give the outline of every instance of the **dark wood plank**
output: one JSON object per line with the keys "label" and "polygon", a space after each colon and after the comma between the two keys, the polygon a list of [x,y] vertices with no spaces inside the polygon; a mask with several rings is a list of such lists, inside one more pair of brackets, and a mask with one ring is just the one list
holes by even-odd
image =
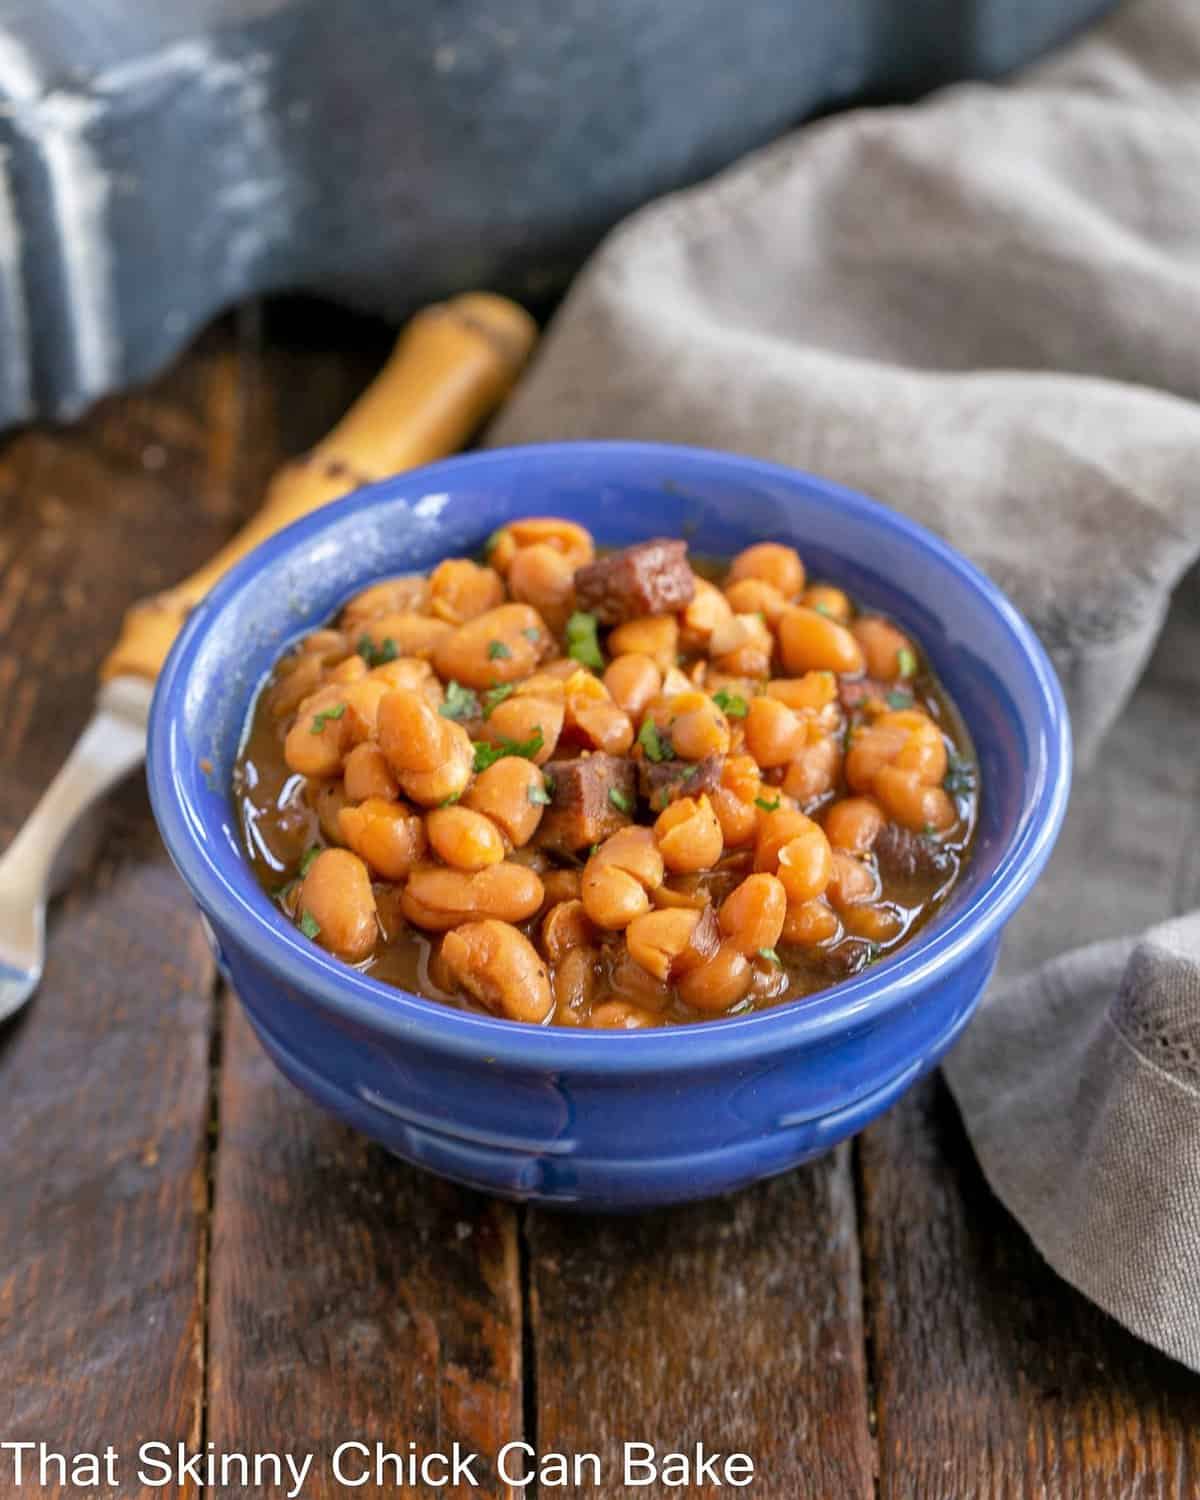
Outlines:
{"label": "dark wood plank", "polygon": [[[873,1494],[873,1448],[869,1432],[854,1195],[846,1147],[832,1156],[745,1192],[708,1203],[635,1217],[599,1219],[531,1212],[527,1228],[536,1356],[537,1442],[540,1451],[592,1452],[600,1455],[607,1494],[625,1493],[620,1487],[623,1443],[651,1443],[660,1453],[707,1448],[748,1454],[755,1464],[755,1483],[746,1493],[775,1497],[851,1500]],[[680,1493],[659,1482],[629,1492],[654,1496]],[[717,1494],[706,1482],[686,1494]]]}
{"label": "dark wood plank", "polygon": [[1042,1497],[1053,1500],[1189,1500],[1200,1492],[1200,1378],[1147,1348],[1055,1276],[985,1185],[944,1084],[926,1084],[867,1132],[861,1143],[866,1289],[878,1408],[882,1500]]}
{"label": "dark wood plank", "polygon": [[[5,1167],[0,1229],[0,1429],[8,1439],[43,1439],[67,1453],[113,1447],[130,1460],[143,1439],[196,1442],[201,1433],[208,1068],[215,976],[190,900],[175,878],[154,829],[140,776],[114,794],[75,843],[100,852],[80,861],[65,897],[51,912],[47,973],[32,1008],[0,1033],[0,1155]],[[13,833],[90,714],[97,663],[134,595],[163,585],[200,560],[227,530],[232,514],[228,461],[238,416],[237,370],[229,331],[221,328],[166,378],[136,397],[107,403],[74,429],[18,434],[0,450],[0,690],[0,845]],[[122,1495],[141,1494],[126,1467]]]}
{"label": "dark wood plank", "polygon": [[[305,1496],[342,1495],[328,1464],[337,1443],[352,1440],[445,1452],[456,1441],[488,1459],[476,1467],[479,1489],[428,1490],[429,1494],[505,1495],[490,1464],[499,1446],[522,1433],[521,1298],[515,1210],[407,1168],[326,1117],[277,1075],[232,1000],[224,1034],[210,1292],[208,1436],[221,1451],[298,1451],[317,1455]],[[247,440],[239,457],[239,484],[250,501],[282,458],[312,444],[337,417],[385,357],[391,337],[376,325],[327,319],[307,304],[268,308],[247,348]],[[355,1494],[412,1493],[368,1484]]]}
{"label": "dark wood plank", "polygon": [[[410,1169],[316,1109],[276,1073],[233,999],[226,1012],[211,1280],[208,1436],[221,1452],[290,1452],[316,1455],[306,1497],[344,1496],[331,1471],[331,1454],[344,1441],[380,1442],[403,1455],[412,1441],[421,1452],[449,1452],[455,1442],[487,1459],[474,1467],[480,1488],[454,1487],[436,1493],[490,1496],[510,1493],[494,1479],[494,1457],[502,1445],[521,1434],[521,1311],[515,1219],[511,1208]],[[364,1496],[410,1492],[390,1481],[354,1490]]]}

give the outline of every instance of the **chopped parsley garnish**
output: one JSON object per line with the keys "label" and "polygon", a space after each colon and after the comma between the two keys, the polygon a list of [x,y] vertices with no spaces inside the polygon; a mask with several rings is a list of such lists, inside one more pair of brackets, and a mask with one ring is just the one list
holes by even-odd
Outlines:
{"label": "chopped parsley garnish", "polygon": [[778,810],[781,805],[781,797],[777,795],[774,801],[769,801],[762,797],[756,797],[755,804],[764,811],[771,812]]}
{"label": "chopped parsley garnish", "polygon": [[900,676],[904,678],[910,678],[916,675],[918,663],[915,653],[909,647],[902,647],[897,653],[897,662]]}
{"label": "chopped parsley garnish", "polygon": [[495,743],[480,741],[474,741],[474,771],[481,773],[499,760],[507,756],[514,756],[532,759],[540,752],[544,745],[544,738],[541,727],[537,725],[532,736],[526,741],[516,741],[502,737]]}
{"label": "chopped parsley garnish", "polygon": [[528,801],[532,804],[544,806],[551,804],[553,793],[552,783],[547,782],[547,784],[531,783],[527,790]]}
{"label": "chopped parsley garnish", "polygon": [[312,734],[320,734],[328,721],[340,720],[346,712],[346,705],[343,703],[317,713],[313,718],[311,728]]}
{"label": "chopped parsley garnish", "polygon": [[651,762],[658,763],[674,758],[674,752],[669,742],[662,737],[653,718],[646,718],[636,739]]}
{"label": "chopped parsley garnish", "polygon": [[541,632],[538,627],[533,626],[522,629],[522,633],[532,644],[538,644],[541,639]]}
{"label": "chopped parsley garnish", "polygon": [[515,691],[515,684],[502,684],[488,690],[481,699],[482,716],[485,720],[489,718],[494,709]]}
{"label": "chopped parsley garnish", "polygon": [[454,805],[460,800],[462,793],[459,791],[449,795],[438,804],[438,808],[445,808]]}
{"label": "chopped parsley garnish", "polygon": [[483,550],[485,556],[489,556],[498,544],[505,533],[507,527],[499,527],[492,532],[485,542]]}
{"label": "chopped parsley garnish", "polygon": [[368,666],[374,668],[396,660],[400,654],[393,638],[387,636],[380,645],[376,646],[369,635],[363,635],[357,646],[357,652],[366,662]]}
{"label": "chopped parsley garnish", "polygon": [[309,911],[305,910],[302,914],[299,926],[302,933],[311,940],[316,938],[319,934],[321,929],[319,924]]}
{"label": "chopped parsley garnish", "polygon": [[439,708],[440,715],[459,722],[480,717],[480,707],[478,697],[472,690],[465,688],[454,679],[447,683],[444,701]]}
{"label": "chopped parsley garnish", "polygon": [[781,968],[783,967],[781,958],[773,947],[763,947],[758,949],[758,955],[765,960],[772,963]]}
{"label": "chopped parsley garnish", "polygon": [[822,602],[817,602],[812,605],[814,611],[828,618],[832,619],[836,618],[833,612],[828,605]]}
{"label": "chopped parsley garnish", "polygon": [[565,636],[568,656],[589,667],[599,670],[604,668],[605,662],[598,640],[596,615],[576,610],[567,621]]}
{"label": "chopped parsley garnish", "polygon": [[748,705],[745,698],[738,694],[729,692],[726,688],[722,688],[712,695],[714,703],[730,718],[746,718],[748,711]]}
{"label": "chopped parsley garnish", "polygon": [[609,788],[608,797],[613,806],[623,813],[628,814],[632,811],[633,804],[632,799],[618,787],[614,786]]}
{"label": "chopped parsley garnish", "polygon": [[309,870],[321,852],[321,846],[316,843],[307,848],[299,863],[298,870],[301,877],[307,874]]}
{"label": "chopped parsley garnish", "polygon": [[499,639],[494,639],[489,642],[487,649],[488,660],[510,659],[512,654],[510,649],[506,643]]}
{"label": "chopped parsley garnish", "polygon": [[914,702],[912,694],[899,690],[894,690],[888,693],[886,701],[889,707],[895,710],[903,710],[911,708]]}

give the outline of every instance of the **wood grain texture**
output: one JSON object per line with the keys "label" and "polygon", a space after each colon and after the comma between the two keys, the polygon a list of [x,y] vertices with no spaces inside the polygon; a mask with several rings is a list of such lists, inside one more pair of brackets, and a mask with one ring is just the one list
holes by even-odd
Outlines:
{"label": "wood grain texture", "polygon": [[[486,1457],[476,1468],[480,1488],[420,1489],[416,1493],[503,1495],[491,1464],[500,1445],[522,1435],[522,1312],[515,1210],[416,1172],[326,1117],[278,1075],[231,998],[224,1028],[210,1275],[208,1437],[222,1451],[310,1451],[318,1456],[305,1496],[345,1495],[330,1473],[329,1456],[342,1440],[446,1452],[455,1441]],[[250,327],[244,342],[248,419],[238,476],[248,506],[280,460],[307,447],[330,426],[386,354],[388,344],[374,325],[327,324],[318,313],[297,328],[278,307]],[[390,1483],[354,1489],[362,1496],[397,1493]]]}
{"label": "wood grain texture", "polygon": [[[852,1500],[874,1494],[863,1343],[854,1194],[846,1147],[826,1159],[736,1195],[704,1204],[626,1218],[567,1217],[532,1211],[527,1223],[534,1329],[538,1445],[542,1451],[598,1452],[615,1495],[624,1441],[652,1443],[661,1451],[689,1451],[698,1441],[727,1453],[747,1452],[755,1463],[756,1483],[746,1492],[778,1500]],[[649,1496],[681,1493],[659,1484],[630,1492]],[[685,1493],[718,1493],[706,1484]]]}
{"label": "wood grain texture", "polygon": [[[311,1452],[319,1456],[305,1497],[344,1496],[329,1470],[332,1451],[342,1441],[381,1442],[402,1455],[411,1440],[422,1451],[448,1451],[455,1441],[488,1459],[476,1467],[480,1488],[447,1488],[444,1495],[507,1495],[494,1478],[492,1461],[501,1444],[521,1436],[521,1314],[516,1231],[512,1208],[413,1170],[322,1113],[282,1079],[263,1052],[235,1001],[226,1010],[211,1274],[208,1436],[220,1451]],[[365,1497],[397,1492],[391,1482],[354,1490]]]}
{"label": "wood grain texture", "polygon": [[[201,1431],[206,1127],[214,972],[190,899],[174,875],[155,832],[140,775],[121,788],[74,837],[73,876],[64,899],[51,908],[46,976],[31,1009],[0,1032],[0,1158],[4,1165],[0,1253],[0,1433],[75,1451],[97,1451],[108,1443],[130,1456],[143,1439],[195,1442]],[[237,374],[227,330],[219,330],[175,373],[138,397],[104,405],[75,430],[22,434],[0,450],[0,731],[0,845],[15,831],[92,711],[95,666],[131,595],[162,583],[214,545],[230,515],[228,455],[237,418]],[[122,1494],[139,1494],[130,1478]]]}
{"label": "wood grain texture", "polygon": [[881,1500],[1043,1500],[1193,1500],[1200,1491],[1200,1379],[1143,1345],[1054,1275],[987,1187],[970,1151],[948,1090],[936,1081],[922,1086],[868,1131],[860,1142],[865,1280],[876,1389]]}

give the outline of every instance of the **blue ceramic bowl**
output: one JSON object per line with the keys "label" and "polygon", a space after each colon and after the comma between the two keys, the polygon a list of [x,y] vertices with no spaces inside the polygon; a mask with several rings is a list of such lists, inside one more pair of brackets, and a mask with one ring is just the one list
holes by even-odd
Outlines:
{"label": "blue ceramic bowl", "polygon": [[[933,535],[865,498],[799,472],[714,452],[625,443],[555,445],[472,455],[392,478],[290,527],[235,568],[189,620],[161,676],[151,715],[148,770],[152,801],[168,850],[213,930],[221,960],[263,1044],[285,1074],[312,1098],[407,1160],[471,1186],[518,1198],[593,1208],[634,1208],[715,1194],[794,1166],[861,1128],[937,1062],[967,1022],[994,965],[1002,929],[1036,881],[1057,836],[1067,800],[1071,759],[1068,719],[1053,669],[1029,627],[988,579]],[[728,555],[762,538],[795,543],[814,576],[829,576],[914,631],[965,717],[981,759],[982,798],[975,856],[943,911],[909,946],[832,990],[760,1013],[683,1028],[618,1034],[535,1027],[461,1012],[378,983],[317,950],[264,897],[243,855],[228,787],[254,691],[288,642],[324,621],[355,591],[382,574],[427,569],[445,555],[473,552],[499,523],[538,512],[574,517],[611,545],[675,533],[703,552]]]}

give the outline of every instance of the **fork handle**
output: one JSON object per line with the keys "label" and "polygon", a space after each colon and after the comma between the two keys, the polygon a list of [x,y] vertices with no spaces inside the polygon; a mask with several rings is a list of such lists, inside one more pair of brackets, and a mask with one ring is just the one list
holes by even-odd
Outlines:
{"label": "fork handle", "polygon": [[385,367],[332,431],[306,455],[285,464],[272,480],[262,509],[211,560],[180,585],[134,605],[125,615],[120,637],[101,667],[102,681],[126,675],[155,679],[185,618],[225,572],[253,548],[290,523],[365,484],[446,455],[460,448],[504,399],[529,356],[537,333],[533,318],[515,303],[491,293],[469,293],[419,311],[402,333]]}

